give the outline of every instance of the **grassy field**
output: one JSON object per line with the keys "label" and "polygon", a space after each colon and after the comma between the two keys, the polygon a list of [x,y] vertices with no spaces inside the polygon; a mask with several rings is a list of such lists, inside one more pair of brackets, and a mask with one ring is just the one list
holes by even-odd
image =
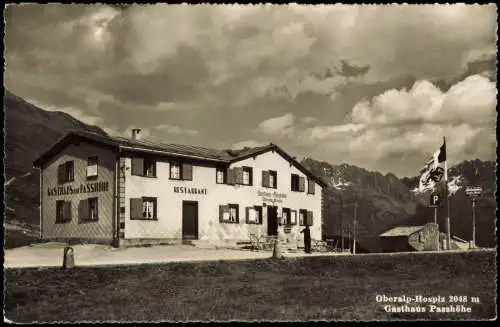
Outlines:
{"label": "grassy field", "polygon": [[[454,319],[492,319],[496,317],[495,299],[496,295],[496,251],[464,253],[373,255],[301,258],[297,259],[191,263],[95,268],[77,268],[67,271],[59,269],[6,269],[5,274],[5,317],[16,322],[89,321],[179,321],[278,320],[282,321],[319,320]],[[387,313],[375,297],[383,294],[388,296],[413,295],[434,296],[474,296],[480,298],[480,304],[466,303],[473,308],[471,313]]]}

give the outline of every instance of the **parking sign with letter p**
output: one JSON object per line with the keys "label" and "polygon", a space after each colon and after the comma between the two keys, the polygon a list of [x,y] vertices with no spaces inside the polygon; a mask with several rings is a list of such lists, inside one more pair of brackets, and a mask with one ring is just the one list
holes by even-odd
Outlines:
{"label": "parking sign with letter p", "polygon": [[430,197],[430,206],[434,207],[438,207],[440,205],[441,201],[440,195],[437,193],[432,193]]}

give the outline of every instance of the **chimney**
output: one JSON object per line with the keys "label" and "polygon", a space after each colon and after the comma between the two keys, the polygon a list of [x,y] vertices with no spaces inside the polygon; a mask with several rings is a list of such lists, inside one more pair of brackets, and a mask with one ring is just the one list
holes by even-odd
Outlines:
{"label": "chimney", "polygon": [[135,140],[140,140],[141,138],[141,129],[132,129],[132,139]]}

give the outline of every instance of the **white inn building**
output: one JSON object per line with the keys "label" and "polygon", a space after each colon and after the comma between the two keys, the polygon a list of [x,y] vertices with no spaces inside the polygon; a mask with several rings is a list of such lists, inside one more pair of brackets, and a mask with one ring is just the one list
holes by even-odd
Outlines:
{"label": "white inn building", "polygon": [[141,244],[175,243],[187,240],[217,245],[230,244],[249,240],[252,234],[258,237],[279,235],[282,241],[294,245],[303,246],[301,231],[307,223],[311,230],[311,238],[320,240],[322,233],[322,190],[325,185],[323,181],[312,174],[291,156],[274,144],[260,147],[237,150],[215,150],[202,147],[160,143],[142,140],[138,136],[141,130],[133,130],[131,139],[106,136],[88,132],[70,132],[36,160],[34,164],[40,171],[40,201],[41,239],[51,240],[98,242],[117,246]]}

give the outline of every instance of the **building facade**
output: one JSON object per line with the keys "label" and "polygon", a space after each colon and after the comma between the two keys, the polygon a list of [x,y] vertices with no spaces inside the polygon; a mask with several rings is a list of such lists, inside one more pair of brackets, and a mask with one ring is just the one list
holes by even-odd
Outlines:
{"label": "building facade", "polygon": [[71,132],[35,161],[34,165],[40,169],[40,214],[42,239],[86,241],[122,245],[165,243],[174,243],[187,240],[218,245],[226,245],[249,240],[250,236],[279,236],[281,240],[293,246],[302,244],[301,231],[305,225],[310,225],[312,239],[321,239],[322,218],[321,214],[323,181],[308,171],[292,157],[274,144],[261,147],[236,150],[216,150],[193,146],[162,144],[139,139],[136,130],[132,139],[117,138],[86,132]]}

